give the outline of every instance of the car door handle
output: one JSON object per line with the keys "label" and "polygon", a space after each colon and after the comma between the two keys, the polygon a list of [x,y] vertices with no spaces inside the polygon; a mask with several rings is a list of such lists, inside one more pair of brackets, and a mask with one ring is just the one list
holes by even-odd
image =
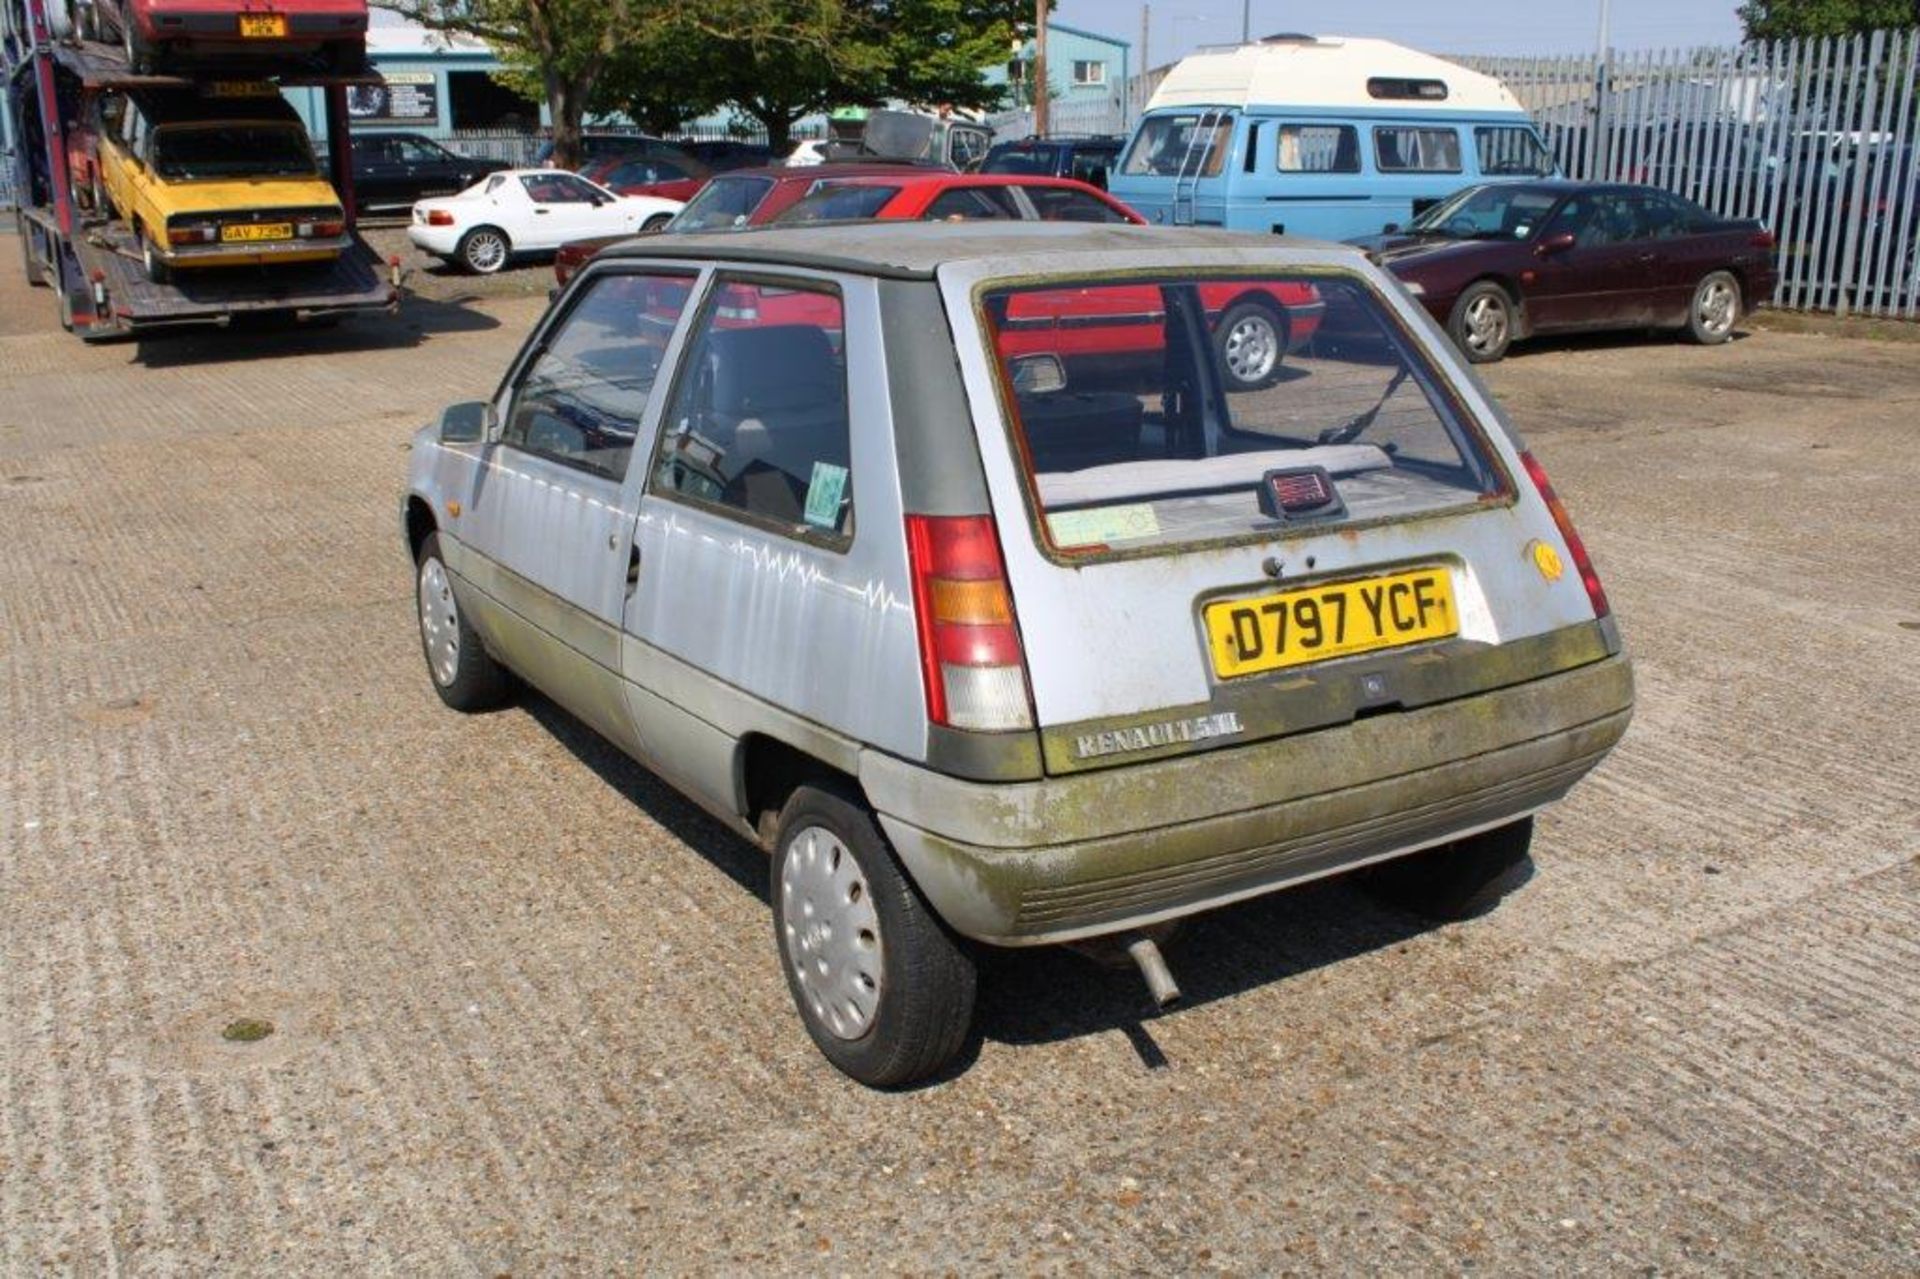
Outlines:
{"label": "car door handle", "polygon": [[540,216],[546,216],[550,211],[545,208],[536,208],[534,211],[535,215]]}
{"label": "car door handle", "polygon": [[640,549],[636,544],[631,547],[626,577],[626,593],[629,598],[633,595],[639,583],[641,563]]}

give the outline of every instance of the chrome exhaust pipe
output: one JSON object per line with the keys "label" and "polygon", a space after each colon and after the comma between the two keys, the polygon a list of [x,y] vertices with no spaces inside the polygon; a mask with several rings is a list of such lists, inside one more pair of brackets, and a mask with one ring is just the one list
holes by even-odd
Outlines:
{"label": "chrome exhaust pipe", "polygon": [[1125,949],[1140,970],[1156,1006],[1163,1009],[1171,1006],[1181,1000],[1181,993],[1156,943],[1150,936],[1138,935],[1127,941]]}

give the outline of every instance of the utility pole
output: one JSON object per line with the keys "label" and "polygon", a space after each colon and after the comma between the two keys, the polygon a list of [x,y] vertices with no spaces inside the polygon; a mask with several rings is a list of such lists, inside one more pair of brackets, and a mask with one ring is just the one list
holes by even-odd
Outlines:
{"label": "utility pole", "polygon": [[1606,181],[1611,157],[1611,144],[1608,135],[1610,124],[1608,113],[1611,73],[1610,24],[1610,0],[1600,0],[1599,11],[1598,54],[1596,66],[1594,137],[1590,149],[1591,160],[1587,179]]}
{"label": "utility pole", "polygon": [[1128,97],[1126,123],[1131,126],[1138,110],[1144,107],[1145,101],[1138,88],[1145,84],[1144,76],[1151,68],[1149,52],[1150,18],[1150,4],[1143,3],[1141,13],[1140,55],[1134,77],[1127,87]]}
{"label": "utility pole", "polygon": [[1243,16],[1241,42],[1244,45],[1251,42],[1250,29],[1250,22],[1251,0],[1243,0]]}
{"label": "utility pole", "polygon": [[1035,0],[1035,53],[1031,70],[1030,89],[1033,101],[1034,133],[1044,139],[1049,129],[1048,112],[1050,92],[1046,56],[1048,0]]}

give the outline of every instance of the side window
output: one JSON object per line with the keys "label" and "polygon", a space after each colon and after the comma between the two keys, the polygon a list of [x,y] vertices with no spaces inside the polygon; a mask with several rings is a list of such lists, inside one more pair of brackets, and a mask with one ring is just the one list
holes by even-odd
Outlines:
{"label": "side window", "polygon": [[955,168],[964,172],[973,169],[982,161],[991,145],[991,136],[981,131],[968,128],[955,128],[950,132],[948,146],[948,160]]}
{"label": "side window", "polygon": [[1103,151],[1077,151],[1072,154],[1070,171],[1068,176],[1103,190],[1108,188],[1108,172],[1114,158],[1112,153]]}
{"label": "side window", "polygon": [[680,367],[650,481],[651,489],[739,512],[797,534],[843,538],[851,534],[853,502],[842,299],[835,289],[810,284],[793,286],[724,278],[716,285]]}
{"label": "side window", "polygon": [[1353,174],[1361,172],[1360,151],[1357,130],[1348,125],[1283,124],[1279,127],[1276,151],[1276,168],[1281,172]]}
{"label": "side window", "polygon": [[1474,134],[1478,164],[1481,174],[1488,176],[1550,176],[1554,171],[1554,159],[1531,128],[1516,126],[1475,127]]}
{"label": "side window", "polygon": [[1636,239],[1640,233],[1640,217],[1626,199],[1618,195],[1591,194],[1568,198],[1545,231],[1547,235],[1573,233],[1577,247],[1594,248]]}
{"label": "side window", "polygon": [[1397,126],[1377,126],[1374,131],[1377,168],[1382,172],[1458,173],[1462,171],[1459,134],[1452,128]]}
{"label": "side window", "polygon": [[410,163],[427,164],[443,162],[449,158],[445,151],[422,140],[409,138],[402,138],[396,143],[400,159]]}
{"label": "side window", "polygon": [[694,278],[670,275],[608,274],[592,282],[570,308],[517,385],[502,434],[502,443],[618,481],[624,477],[640,423],[645,413],[665,348],[691,292]]}
{"label": "side window", "polygon": [[1041,220],[1098,223],[1123,223],[1128,220],[1110,205],[1082,191],[1053,187],[1030,187],[1022,188],[1035,207]]}
{"label": "side window", "polygon": [[943,193],[933,200],[920,218],[925,221],[1000,220],[1019,218],[1019,212],[1006,190],[991,188],[957,188]]}
{"label": "side window", "polygon": [[573,175],[561,173],[538,173],[524,176],[520,179],[529,196],[536,204],[592,203],[601,196],[598,189]]}

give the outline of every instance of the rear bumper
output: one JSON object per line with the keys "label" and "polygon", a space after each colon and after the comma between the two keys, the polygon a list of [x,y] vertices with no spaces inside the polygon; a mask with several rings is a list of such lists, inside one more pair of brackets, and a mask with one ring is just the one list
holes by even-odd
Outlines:
{"label": "rear bumper", "polygon": [[329,261],[337,257],[353,243],[350,236],[194,246],[176,246],[159,251],[161,258],[170,266],[183,269],[190,268],[308,263]]}
{"label": "rear bumper", "polygon": [[1014,786],[968,784],[871,751],[862,758],[861,780],[889,838],[921,890],[949,925],[971,938],[1007,946],[1067,941],[1167,920],[1451,840],[1531,813],[1565,794],[1623,735],[1631,714],[1632,680],[1628,660],[1616,655],[1564,673],[1442,704],[1234,749]]}
{"label": "rear bumper", "polygon": [[408,238],[412,244],[424,251],[442,257],[453,256],[464,228],[409,223]]}

